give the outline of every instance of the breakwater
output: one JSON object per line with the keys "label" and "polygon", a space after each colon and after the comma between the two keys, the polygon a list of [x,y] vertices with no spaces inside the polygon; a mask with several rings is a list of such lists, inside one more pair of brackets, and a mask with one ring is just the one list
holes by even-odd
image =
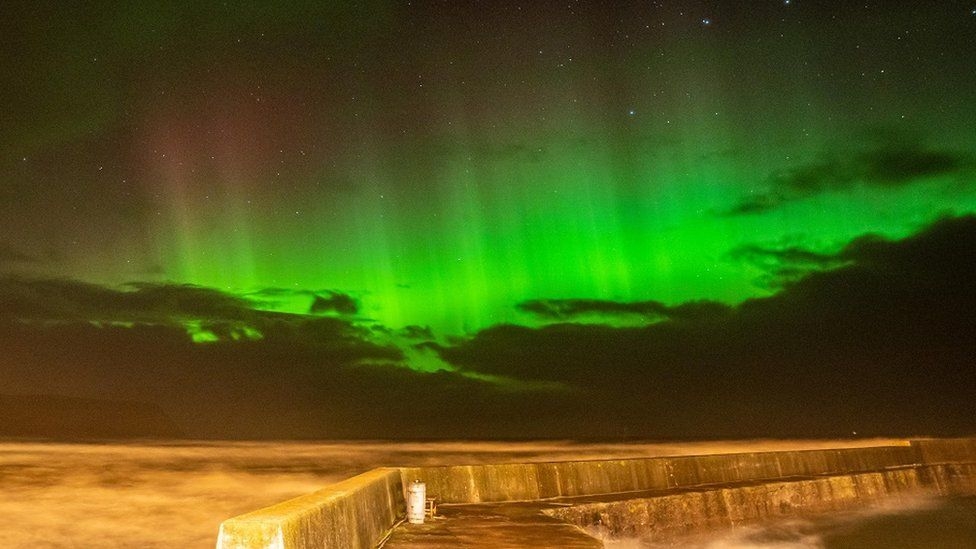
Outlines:
{"label": "breakwater", "polygon": [[[757,504],[768,512],[755,511],[756,518],[782,513],[866,504],[880,498],[923,491],[972,493],[976,447],[976,439],[918,440],[878,447],[609,460],[378,469],[309,495],[223,522],[218,539],[219,549],[335,547],[373,547],[391,533],[404,515],[403,489],[412,479],[426,482],[428,493],[441,503],[461,505],[562,500],[561,510],[551,515],[580,526],[616,524],[607,532],[638,532],[637,525],[677,532],[722,525],[745,518]],[[679,507],[692,509],[686,517],[667,510]],[[789,494],[787,500],[775,494]]]}
{"label": "breakwater", "polygon": [[712,484],[721,484],[799,476],[824,475],[869,471],[914,464],[919,460],[917,448],[908,443],[900,446],[783,452],[769,452],[631,459],[541,463],[405,468],[401,469],[405,480],[418,479],[425,482],[429,493],[448,503],[475,503],[509,501],[530,501],[544,499],[660,490]]}
{"label": "breakwater", "polygon": [[655,544],[667,543],[677,538],[710,530],[728,528],[772,518],[842,511],[900,498],[924,496],[976,495],[976,464],[943,464],[943,465],[903,467],[876,472],[838,475],[780,482],[765,482],[747,485],[685,491],[675,494],[608,502],[587,503],[542,511],[548,515],[581,527],[601,538],[639,538]]}
{"label": "breakwater", "polygon": [[266,548],[270,549],[328,547],[374,547],[402,515],[405,505],[400,471],[393,468],[377,468],[307,495],[230,519],[221,525],[217,543],[217,548]]}

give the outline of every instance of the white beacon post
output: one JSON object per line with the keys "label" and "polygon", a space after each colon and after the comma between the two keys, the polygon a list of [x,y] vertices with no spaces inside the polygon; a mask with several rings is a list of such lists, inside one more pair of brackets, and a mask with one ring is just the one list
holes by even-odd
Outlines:
{"label": "white beacon post", "polygon": [[426,484],[420,480],[416,480],[408,486],[407,511],[407,519],[410,524],[423,524],[425,516],[426,490]]}

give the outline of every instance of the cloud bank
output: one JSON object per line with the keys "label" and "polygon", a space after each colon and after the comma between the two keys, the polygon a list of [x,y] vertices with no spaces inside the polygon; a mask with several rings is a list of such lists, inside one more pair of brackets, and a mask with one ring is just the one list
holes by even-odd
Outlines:
{"label": "cloud bank", "polygon": [[773,174],[769,178],[767,191],[749,195],[742,198],[724,214],[733,216],[765,213],[790,203],[828,192],[842,191],[860,187],[887,189],[903,187],[929,178],[962,174],[972,169],[972,159],[965,155],[952,151],[927,148],[915,141],[884,134],[874,146],[855,152],[836,152],[825,155],[821,160]]}
{"label": "cloud bank", "polygon": [[[457,345],[438,349],[444,359],[462,368],[523,379],[562,381],[587,392],[593,416],[605,417],[609,425],[631,425],[634,433],[677,436],[840,435],[845,433],[971,432],[976,404],[976,378],[970,357],[976,353],[976,286],[972,274],[976,259],[976,217],[941,220],[915,236],[896,242],[868,236],[856,240],[833,257],[803,256],[842,267],[807,273],[797,280],[787,282],[775,296],[749,300],[723,315],[708,315],[684,322],[664,321],[641,327],[623,328],[565,323],[536,328],[509,325],[492,327]],[[633,304],[634,309],[645,311],[647,304]]]}
{"label": "cloud bank", "polygon": [[[264,311],[250,298],[187,285],[133,284],[121,290],[66,280],[0,278],[0,362],[8,392],[145,402],[160,408],[189,436],[220,438],[367,437],[426,438],[591,437],[713,437],[959,434],[976,432],[976,314],[976,216],[943,219],[901,241],[861,236],[833,255],[795,249],[739,251],[744,260],[801,263],[797,276],[783,279],[776,294],[730,306],[705,301],[668,305],[655,301],[623,302],[588,299],[533,299],[517,306],[547,324],[539,328],[500,324],[449,342],[436,342],[429,328],[414,326],[399,330],[357,324],[344,294],[320,292],[320,309],[303,315]],[[394,332],[412,352],[432,353],[452,370],[429,373],[410,370],[406,352],[394,343]],[[643,325],[613,327],[620,316],[646,319]],[[579,323],[594,316],[606,322]]]}

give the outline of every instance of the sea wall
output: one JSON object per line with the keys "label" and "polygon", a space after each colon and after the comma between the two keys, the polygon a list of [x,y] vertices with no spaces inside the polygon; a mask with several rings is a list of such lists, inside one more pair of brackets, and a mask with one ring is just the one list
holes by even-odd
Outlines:
{"label": "sea wall", "polygon": [[351,548],[376,547],[404,514],[405,504],[400,470],[393,468],[378,468],[343,481],[316,492],[224,521],[220,527],[217,544],[217,549],[274,549]]}
{"label": "sea wall", "polygon": [[639,537],[650,542],[665,543],[684,536],[770,518],[844,510],[863,507],[882,501],[924,495],[945,495],[976,494],[976,463],[963,464],[919,465],[874,472],[831,476],[784,482],[767,482],[742,486],[697,490],[661,496],[600,503],[591,503],[546,510],[545,513],[584,528],[604,539]]}
{"label": "sea wall", "polygon": [[915,464],[920,459],[916,448],[907,443],[899,446],[781,452],[771,452],[589,461],[402,468],[404,484],[417,479],[427,483],[427,493],[444,503],[468,503],[536,500],[549,498],[622,493],[806,476],[864,472]]}
{"label": "sea wall", "polygon": [[472,503],[540,500],[561,497],[613,495],[616,502],[597,507],[582,505],[566,508],[567,520],[595,525],[594,515],[603,524],[670,524],[679,529],[698,524],[726,524],[752,516],[770,516],[795,509],[824,510],[863,503],[879,494],[890,495],[922,489],[942,493],[976,493],[976,439],[922,439],[895,445],[877,447],[588,461],[375,469],[313,493],[227,520],[220,527],[217,549],[374,548],[405,514],[405,486],[414,479],[426,482],[428,496],[436,497],[439,503]]}
{"label": "sea wall", "polygon": [[911,441],[911,445],[915,449],[919,462],[932,464],[939,463],[966,462],[976,462],[976,438],[954,438],[952,439],[916,439]]}

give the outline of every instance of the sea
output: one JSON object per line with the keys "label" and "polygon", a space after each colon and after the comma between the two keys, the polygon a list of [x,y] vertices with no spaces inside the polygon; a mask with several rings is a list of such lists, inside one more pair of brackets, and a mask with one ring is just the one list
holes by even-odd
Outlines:
{"label": "sea", "polygon": [[[0,548],[214,548],[219,524],[227,518],[310,492],[376,467],[595,459],[866,446],[891,444],[889,439],[794,441],[781,440],[682,442],[468,441],[409,442],[395,441],[275,441],[61,442],[10,440],[0,442]],[[976,547],[976,498],[950,500],[921,500],[906,506],[812,519],[775,522],[692,540],[682,546],[720,548]],[[655,547],[646,540],[619,540],[608,547]]]}

